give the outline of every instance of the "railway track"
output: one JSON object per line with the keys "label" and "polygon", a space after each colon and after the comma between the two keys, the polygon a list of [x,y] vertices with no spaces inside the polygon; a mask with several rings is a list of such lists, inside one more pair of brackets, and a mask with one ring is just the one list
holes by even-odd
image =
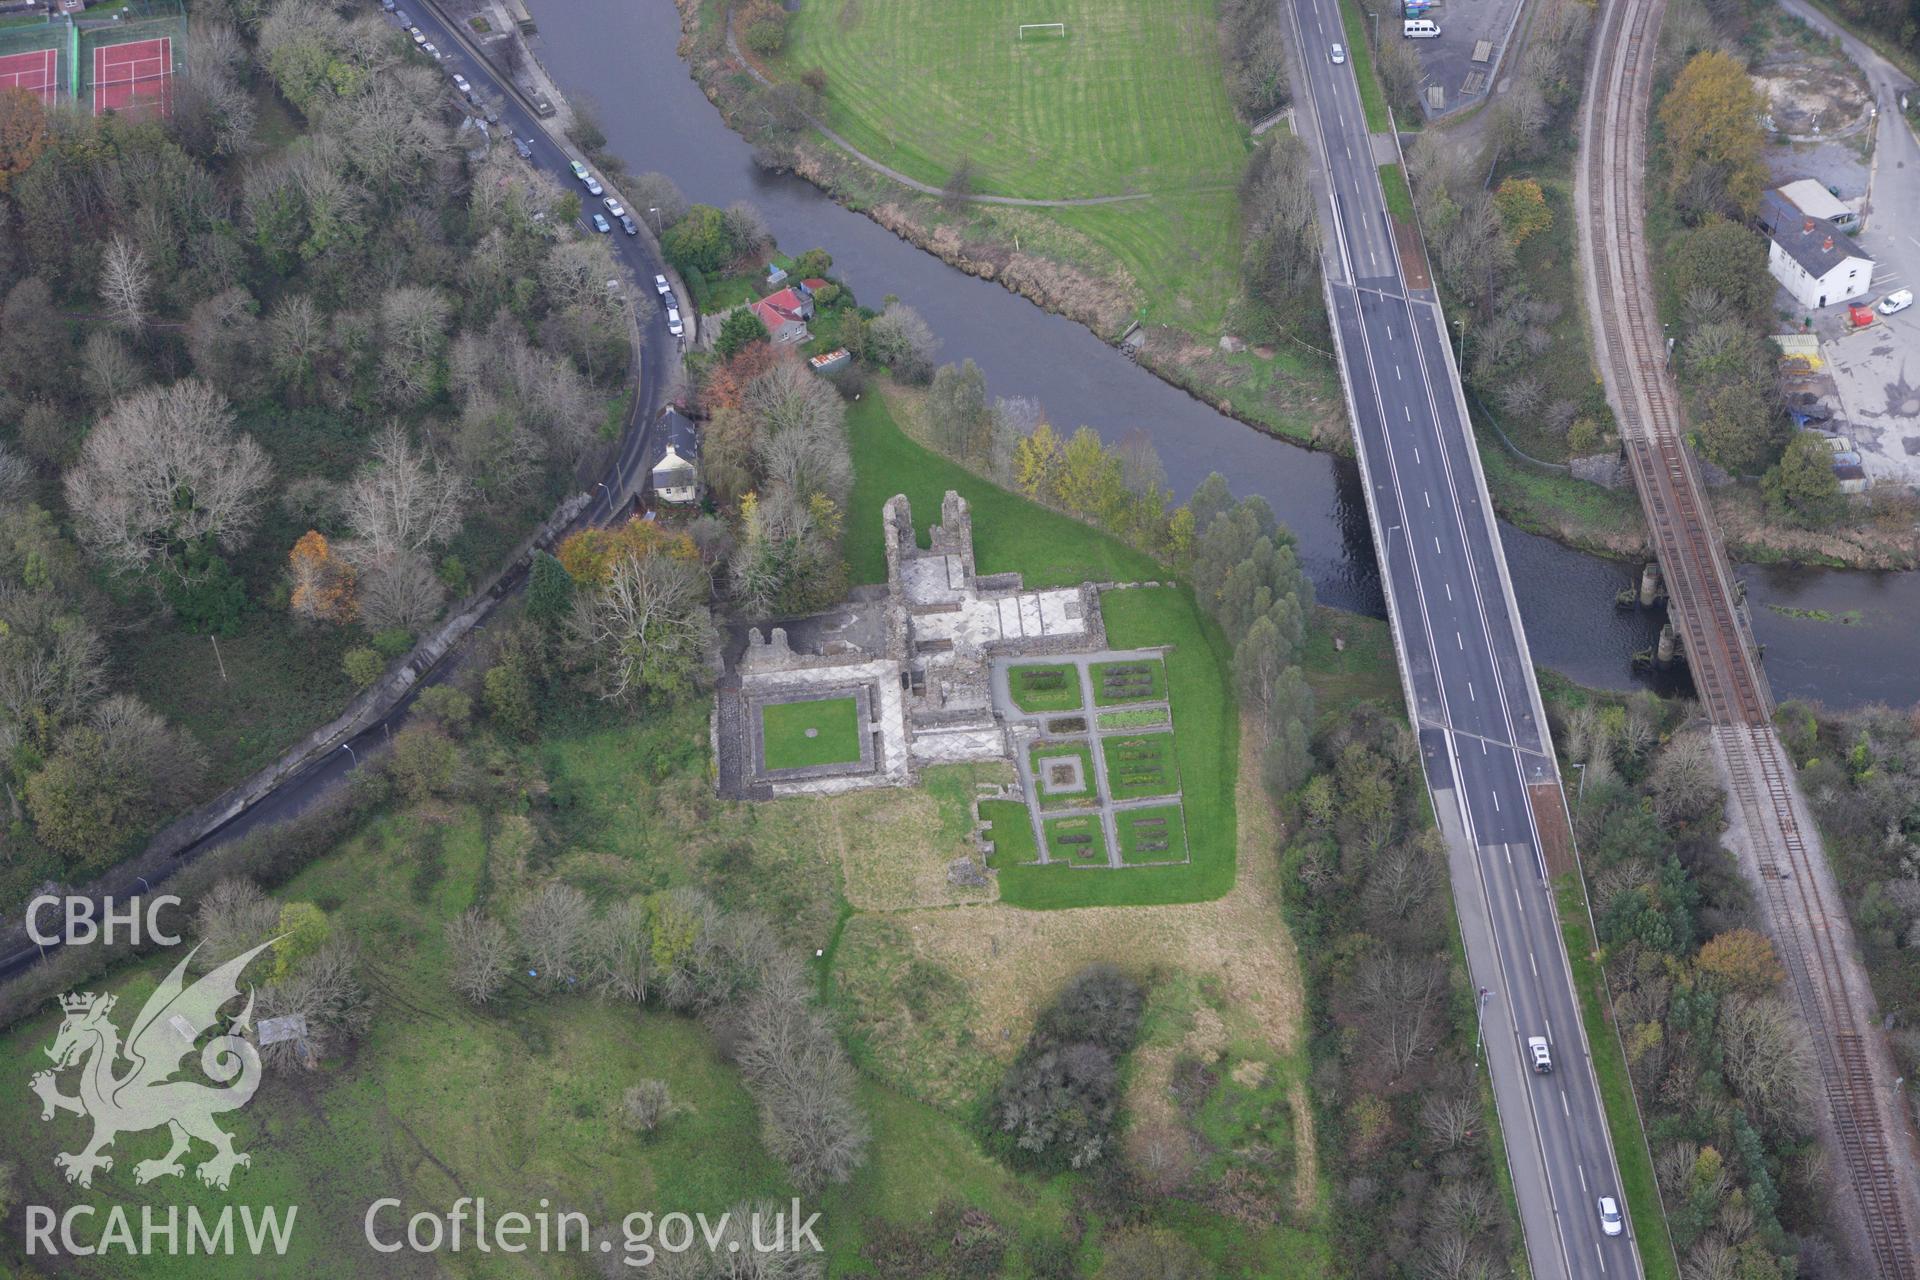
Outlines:
{"label": "railway track", "polygon": [[1834,893],[1817,834],[1804,827],[1793,768],[1771,726],[1772,696],[1737,602],[1734,577],[1683,432],[1677,392],[1668,375],[1663,329],[1652,310],[1655,295],[1645,240],[1643,158],[1654,58],[1664,0],[1607,0],[1582,120],[1583,256],[1598,303],[1600,354],[1619,417],[1624,447],[1668,586],[1672,616],[1756,853],[1759,885],[1780,955],[1812,1040],[1836,1155],[1857,1202],[1860,1231],[1880,1280],[1920,1280],[1920,1260],[1907,1225],[1914,1188],[1901,1182],[1913,1154],[1882,1105],[1887,1058],[1872,1021],[1870,993],[1856,1001],[1849,994],[1867,990],[1852,953],[1850,925]]}

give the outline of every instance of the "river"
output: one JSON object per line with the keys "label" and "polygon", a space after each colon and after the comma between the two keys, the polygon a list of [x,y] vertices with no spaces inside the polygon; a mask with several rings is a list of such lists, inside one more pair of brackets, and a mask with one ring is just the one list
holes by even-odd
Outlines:
{"label": "river", "polygon": [[[782,246],[791,253],[819,245],[833,254],[835,270],[869,306],[892,294],[919,310],[942,340],[941,361],[973,358],[986,373],[992,394],[1033,396],[1065,430],[1086,423],[1112,441],[1139,427],[1154,440],[1174,489],[1183,494],[1212,470],[1226,475],[1237,493],[1263,495],[1293,531],[1322,602],[1381,617],[1385,609],[1354,463],[1278,441],[1221,414],[1146,372],[1074,322],[1047,313],[1002,288],[961,273],[832,201],[803,179],[761,171],[744,140],[727,128],[677,55],[678,15],[669,0],[529,0],[539,27],[535,50],[564,93],[593,103],[613,149],[634,173],[655,169],[672,177],[692,200],[721,206],[742,198],[759,208]],[[1876,574],[1742,567],[1776,697],[1814,697],[1834,706],[1920,702],[1920,669],[1913,637],[1920,624],[1920,574]],[[1622,689],[1635,683],[1629,656],[1653,645],[1660,615],[1614,609],[1614,596],[1637,577],[1637,568],[1575,551],[1502,523],[1501,532],[1533,659],[1585,685]]]}

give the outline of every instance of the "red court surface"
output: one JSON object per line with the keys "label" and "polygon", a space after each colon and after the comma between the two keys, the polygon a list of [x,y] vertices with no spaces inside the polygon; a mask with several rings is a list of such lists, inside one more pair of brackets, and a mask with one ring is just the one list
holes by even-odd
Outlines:
{"label": "red court surface", "polygon": [[163,37],[93,49],[93,111],[96,116],[108,111],[126,111],[151,104],[166,115],[170,104],[170,80],[172,72],[171,37]]}
{"label": "red court surface", "polygon": [[57,51],[49,49],[4,55],[0,55],[0,88],[18,88],[36,94],[43,103],[51,105],[56,96]]}

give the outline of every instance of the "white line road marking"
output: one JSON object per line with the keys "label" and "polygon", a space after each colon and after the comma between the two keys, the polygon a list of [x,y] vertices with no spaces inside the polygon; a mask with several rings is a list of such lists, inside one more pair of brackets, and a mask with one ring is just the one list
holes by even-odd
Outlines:
{"label": "white line road marking", "polygon": [[1434,539],[1436,550],[1436,554],[1441,554],[1441,546],[1440,541],[1436,535]]}
{"label": "white line road marking", "polygon": [[1456,637],[1457,649],[1464,651],[1464,645],[1463,640],[1459,631],[1456,631]]}
{"label": "white line road marking", "polygon": [[1536,979],[1540,976],[1534,954],[1530,948],[1529,953],[1529,960],[1530,966]]}
{"label": "white line road marking", "polygon": [[1498,813],[1501,808],[1497,793],[1492,793],[1492,798],[1494,807]]}
{"label": "white line road marking", "polygon": [[1479,741],[1482,748],[1483,756],[1488,753],[1486,740],[1484,738]]}
{"label": "white line road marking", "polygon": [[1420,460],[1420,454],[1417,446],[1414,451],[1414,455],[1416,464],[1419,464]]}
{"label": "white line road marking", "polygon": [[1428,509],[1432,507],[1430,492],[1426,491],[1423,491],[1423,495]]}
{"label": "white line road marking", "polygon": [[1502,845],[1503,852],[1510,867],[1512,864],[1511,845]]}
{"label": "white line road marking", "polygon": [[1403,413],[1407,421],[1410,422],[1411,418],[1410,407],[1403,406]]}
{"label": "white line road marking", "polygon": [[1578,1166],[1578,1171],[1580,1179],[1582,1185],[1583,1195],[1588,1193],[1588,1185],[1585,1176],[1583,1166]]}
{"label": "white line road marking", "polygon": [[1603,1253],[1599,1242],[1595,1241],[1595,1248],[1600,1268],[1603,1273],[1606,1271],[1606,1266]]}
{"label": "white line road marking", "polygon": [[1561,1098],[1563,1109],[1563,1114],[1570,1119],[1570,1108],[1566,1092],[1563,1087],[1561,1091]]}
{"label": "white line road marking", "polygon": [[1395,368],[1396,380],[1402,380],[1401,368],[1396,364]]}
{"label": "white line road marking", "polygon": [[1472,683],[1469,680],[1468,685],[1470,700],[1477,701],[1477,697],[1474,692]]}
{"label": "white line road marking", "polygon": [[1450,603],[1452,600],[1451,589],[1450,584],[1442,584],[1445,588],[1447,598]]}

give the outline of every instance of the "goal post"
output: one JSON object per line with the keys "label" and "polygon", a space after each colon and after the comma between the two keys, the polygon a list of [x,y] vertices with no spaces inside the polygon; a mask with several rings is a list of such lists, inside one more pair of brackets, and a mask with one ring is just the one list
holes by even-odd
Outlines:
{"label": "goal post", "polygon": [[1067,35],[1066,24],[1059,22],[1050,23],[1030,23],[1020,24],[1018,28],[1018,39],[1023,42],[1033,39],[1065,39]]}

